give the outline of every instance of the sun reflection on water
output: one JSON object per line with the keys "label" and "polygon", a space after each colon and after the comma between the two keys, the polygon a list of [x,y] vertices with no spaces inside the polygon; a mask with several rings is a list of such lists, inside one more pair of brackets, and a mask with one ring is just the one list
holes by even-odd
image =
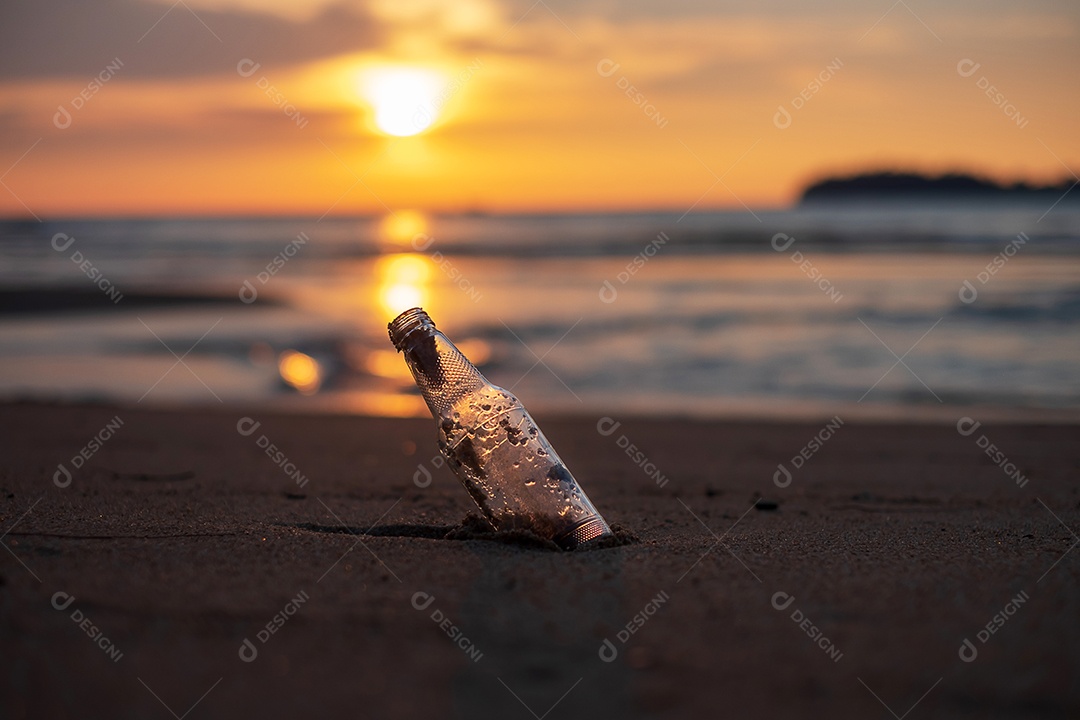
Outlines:
{"label": "sun reflection on water", "polygon": [[414,210],[399,210],[384,217],[380,222],[378,228],[378,239],[381,246],[389,250],[410,250],[418,246],[418,241],[425,240],[429,229],[429,222],[427,216],[421,212]]}
{"label": "sun reflection on water", "polygon": [[381,257],[376,261],[375,274],[378,283],[376,293],[379,305],[387,323],[403,311],[413,307],[423,306],[430,299],[430,284],[432,261],[425,256],[417,254],[397,254]]}
{"label": "sun reflection on water", "polygon": [[322,371],[317,361],[307,354],[293,350],[284,350],[278,358],[278,369],[283,380],[304,395],[310,395],[317,392],[322,382]]}

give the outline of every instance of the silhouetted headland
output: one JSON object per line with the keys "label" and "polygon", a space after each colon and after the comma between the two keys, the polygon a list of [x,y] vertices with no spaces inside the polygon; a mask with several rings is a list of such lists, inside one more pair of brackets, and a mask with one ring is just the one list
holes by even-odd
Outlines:
{"label": "silhouetted headland", "polygon": [[[988,179],[962,173],[952,173],[936,176],[905,172],[873,172],[844,177],[831,177],[813,183],[804,190],[799,203],[837,202],[893,200],[1046,200],[1053,202],[1065,195],[1075,182],[1071,179],[1048,185],[1036,185],[1021,181],[1010,184],[1001,184]],[[1074,199],[1080,197],[1079,191]]]}

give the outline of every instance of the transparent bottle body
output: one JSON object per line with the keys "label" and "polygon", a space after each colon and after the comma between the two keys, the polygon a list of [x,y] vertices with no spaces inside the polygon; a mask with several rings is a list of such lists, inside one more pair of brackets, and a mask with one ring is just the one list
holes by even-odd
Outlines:
{"label": "transparent bottle body", "polygon": [[567,549],[608,535],[612,532],[527,411],[513,394],[489,382],[432,323],[408,334],[399,347],[437,423],[439,448],[449,465],[495,530],[526,529]]}

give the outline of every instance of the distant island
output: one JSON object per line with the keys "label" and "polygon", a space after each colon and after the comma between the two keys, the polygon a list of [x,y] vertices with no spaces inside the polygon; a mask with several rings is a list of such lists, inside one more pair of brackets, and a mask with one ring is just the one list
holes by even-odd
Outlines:
{"label": "distant island", "polygon": [[[1074,184],[1073,180],[1064,180],[1057,184],[1047,185],[1034,185],[1024,182],[1005,184],[963,173],[952,173],[935,176],[904,172],[873,172],[844,177],[825,178],[808,186],[801,195],[800,204],[843,202],[874,200],[1045,200],[1052,202],[1063,196]],[[1080,190],[1069,195],[1074,200],[1080,199]]]}

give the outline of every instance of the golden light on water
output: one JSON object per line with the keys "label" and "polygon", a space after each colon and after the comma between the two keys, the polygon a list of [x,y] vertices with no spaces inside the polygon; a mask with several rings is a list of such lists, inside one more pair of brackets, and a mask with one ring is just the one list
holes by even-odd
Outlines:
{"label": "golden light on water", "polygon": [[429,228],[428,217],[421,212],[413,210],[399,210],[384,217],[379,225],[378,232],[380,242],[385,246],[397,249],[412,249],[416,247],[423,247]]}
{"label": "golden light on water", "polygon": [[367,371],[376,376],[398,380],[411,380],[411,375],[400,353],[395,350],[373,350],[368,355],[363,366]]}
{"label": "golden light on water", "polygon": [[279,355],[278,362],[279,373],[285,382],[303,394],[308,395],[316,393],[322,382],[322,371],[317,361],[310,356],[301,352],[292,350],[285,350]]}
{"label": "golden light on water", "polygon": [[446,85],[446,81],[442,74],[432,69],[409,67],[377,67],[366,72],[361,81],[360,93],[374,110],[374,123],[377,129],[388,135],[402,137],[415,135],[429,128],[438,118],[442,104],[441,95]]}
{"label": "golden light on water", "polygon": [[403,311],[413,307],[424,306],[430,294],[429,284],[432,268],[432,261],[425,256],[417,254],[397,254],[383,257],[376,261],[375,272],[378,284],[377,291],[378,302],[384,313],[386,320],[390,321]]}
{"label": "golden light on water", "polygon": [[490,344],[483,340],[479,339],[463,339],[455,342],[455,346],[475,365],[481,365],[487,362],[492,356],[492,350]]}
{"label": "golden light on water", "polygon": [[[396,350],[380,350],[370,351],[364,361],[363,366],[369,373],[384,378],[407,381],[407,385],[412,383],[412,376],[400,353]],[[491,347],[486,341],[479,339],[465,339],[455,342],[455,346],[475,365],[481,365],[489,360],[492,355]]]}
{"label": "golden light on water", "polygon": [[396,393],[365,392],[350,395],[347,399],[346,405],[352,413],[383,417],[417,417],[430,418],[431,414],[420,395],[407,395]]}

